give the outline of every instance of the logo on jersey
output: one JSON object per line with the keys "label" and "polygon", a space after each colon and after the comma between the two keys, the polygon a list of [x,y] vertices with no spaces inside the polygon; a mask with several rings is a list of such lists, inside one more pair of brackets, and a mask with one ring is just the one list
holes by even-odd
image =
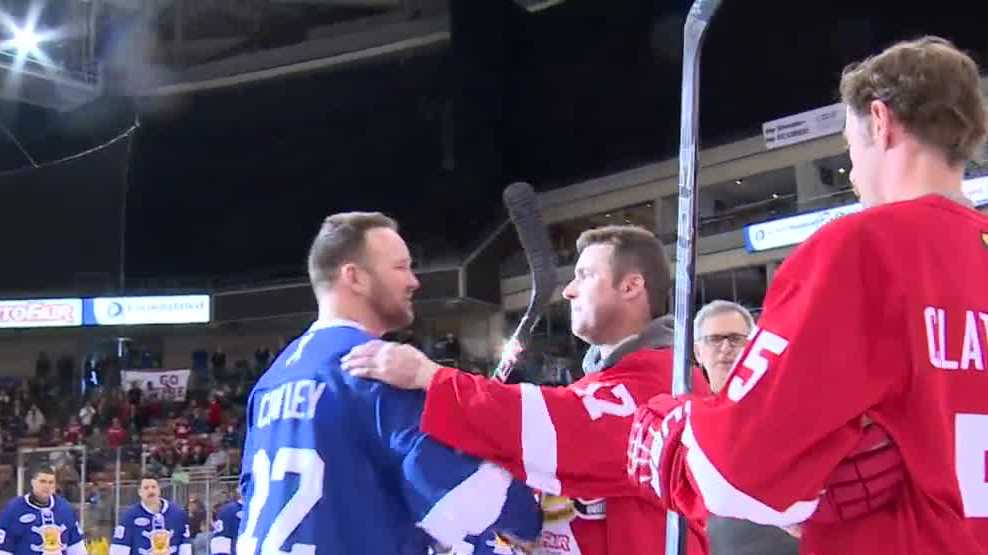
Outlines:
{"label": "logo on jersey", "polygon": [[30,545],[32,551],[49,555],[60,555],[68,547],[62,543],[61,537],[66,528],[64,525],[57,525],[54,520],[54,516],[51,510],[47,509],[41,511],[41,525],[36,527],[31,527],[32,532],[37,533],[41,538],[43,542],[39,545]]}
{"label": "logo on jersey", "polygon": [[515,553],[513,546],[499,535],[495,534],[493,539],[484,543],[492,548],[494,555],[514,555]]}
{"label": "logo on jersey", "polygon": [[36,519],[36,515],[32,513],[27,513],[18,518],[19,522],[26,524],[33,523]]}
{"label": "logo on jersey", "polygon": [[150,549],[138,549],[139,555],[171,555],[177,551],[177,548],[171,545],[171,540],[173,532],[165,528],[165,521],[163,516],[159,513],[154,515],[151,523],[152,529],[149,531],[142,531],[141,534],[149,540]]}
{"label": "logo on jersey", "polygon": [[544,521],[548,523],[561,522],[568,522],[577,516],[574,504],[571,499],[566,497],[547,494],[542,494],[540,501]]}

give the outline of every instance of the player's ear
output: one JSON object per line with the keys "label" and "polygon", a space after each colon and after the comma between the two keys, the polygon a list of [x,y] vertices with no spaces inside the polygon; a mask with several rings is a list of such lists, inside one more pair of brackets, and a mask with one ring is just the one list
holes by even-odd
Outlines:
{"label": "player's ear", "polygon": [[364,277],[360,271],[360,269],[353,261],[340,265],[338,279],[339,284],[357,292],[361,292],[364,285]]}
{"label": "player's ear", "polygon": [[893,115],[887,104],[879,100],[873,100],[870,105],[869,131],[874,141],[882,148],[887,148],[892,141],[891,133],[892,133],[894,121]]}
{"label": "player's ear", "polygon": [[629,300],[641,295],[646,295],[644,277],[639,273],[631,272],[624,276],[621,281],[619,289],[623,297]]}

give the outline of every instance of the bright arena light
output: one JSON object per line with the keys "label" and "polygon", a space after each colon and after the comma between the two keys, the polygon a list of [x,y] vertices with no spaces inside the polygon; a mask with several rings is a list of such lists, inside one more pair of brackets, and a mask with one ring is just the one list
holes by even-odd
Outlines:
{"label": "bright arena light", "polygon": [[12,30],[14,35],[11,41],[11,45],[20,52],[30,55],[38,49],[41,42],[41,37],[35,33],[32,29],[16,29]]}
{"label": "bright arena light", "polygon": [[60,34],[57,30],[38,29],[38,25],[41,8],[39,4],[33,2],[24,17],[15,20],[10,14],[0,12],[0,30],[6,36],[5,40],[0,41],[0,52],[15,58],[14,69],[19,70],[28,59],[45,66],[51,65],[52,61],[43,51],[44,44],[57,38]]}

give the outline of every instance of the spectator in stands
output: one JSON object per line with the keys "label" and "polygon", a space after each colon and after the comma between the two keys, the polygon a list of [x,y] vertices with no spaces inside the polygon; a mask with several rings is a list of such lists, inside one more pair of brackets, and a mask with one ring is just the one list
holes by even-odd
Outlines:
{"label": "spectator in stands", "polygon": [[71,445],[75,445],[81,441],[83,434],[82,426],[76,417],[71,417],[62,435],[62,438],[64,442]]}
{"label": "spectator in stands", "polygon": [[128,434],[125,428],[123,427],[119,418],[114,418],[111,426],[107,432],[107,442],[110,448],[115,449],[124,445],[128,439]]}
{"label": "spectator in stands", "polygon": [[85,440],[85,444],[90,451],[94,453],[104,450],[108,447],[107,435],[98,427],[94,427]]}
{"label": "spectator in stands", "polygon": [[174,435],[177,440],[187,440],[191,433],[191,427],[188,422],[184,417],[180,417],[175,421],[174,426]]}
{"label": "spectator in stands", "polygon": [[80,410],[78,415],[80,424],[83,428],[84,433],[88,435],[93,428],[93,426],[97,412],[91,400],[87,400]]}
{"label": "spectator in stands", "polygon": [[187,510],[189,517],[189,523],[191,534],[194,537],[203,531],[203,526],[206,520],[206,512],[203,504],[197,497],[190,497]]}
{"label": "spectator in stands", "polygon": [[[127,393],[127,398],[130,405],[135,409],[140,406],[143,397],[143,393],[137,382],[138,381],[131,381],[130,388]],[[136,410],[131,411],[136,413]]]}
{"label": "spectator in stands", "polygon": [[257,349],[254,354],[255,364],[255,369],[260,372],[266,370],[271,361],[271,350],[266,346]]}
{"label": "spectator in stands", "polygon": [[222,438],[221,445],[226,448],[231,448],[240,447],[241,441],[236,427],[231,423],[226,426],[226,428]]}
{"label": "spectator in stands", "polygon": [[213,354],[211,359],[214,379],[222,381],[226,378],[226,366],[227,358],[221,346],[217,346],[216,350]]}
{"label": "spectator in stands", "polygon": [[[701,308],[694,320],[694,353],[710,384],[711,391],[716,395],[724,388],[729,374],[747,342],[747,338],[754,326],[754,320],[749,311],[739,304],[724,300],[715,300]],[[708,518],[707,531],[712,555],[797,555],[799,548],[799,542],[778,527],[765,526],[746,521],[712,515]]]}
{"label": "spectator in stands", "polygon": [[222,406],[217,395],[214,393],[211,398],[208,408],[208,422],[211,432],[217,430],[222,424]]}
{"label": "spectator in stands", "polygon": [[202,413],[202,409],[196,406],[193,410],[193,415],[191,423],[192,433],[195,434],[207,434],[211,432],[209,423]]}
{"label": "spectator in stands", "polygon": [[44,415],[36,404],[32,404],[24,418],[24,422],[26,434],[30,436],[39,436],[46,423],[46,420]]}
{"label": "spectator in stands", "polygon": [[206,458],[205,465],[216,469],[218,473],[223,473],[226,469],[229,462],[229,455],[226,450],[221,448],[215,450]]}

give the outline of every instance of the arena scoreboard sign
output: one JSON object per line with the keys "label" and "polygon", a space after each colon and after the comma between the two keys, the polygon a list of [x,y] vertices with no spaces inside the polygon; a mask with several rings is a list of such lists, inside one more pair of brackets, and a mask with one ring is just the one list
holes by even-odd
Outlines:
{"label": "arena scoreboard sign", "polygon": [[[749,252],[756,252],[796,245],[806,240],[818,229],[833,220],[848,214],[860,211],[863,206],[859,203],[847,205],[798,215],[746,226],[744,230],[745,249]],[[988,205],[988,176],[977,177],[963,181],[963,193],[978,207]]]}
{"label": "arena scoreboard sign", "polygon": [[107,325],[183,324],[209,323],[211,315],[209,295],[185,295],[180,296],[114,297],[88,298],[84,308],[84,325],[102,326]]}
{"label": "arena scoreboard sign", "polygon": [[211,297],[207,295],[171,295],[163,296],[108,297],[43,299],[0,300],[0,329],[11,329],[90,326],[118,326],[168,324],[186,324],[207,323],[211,321]]}
{"label": "arena scoreboard sign", "polygon": [[54,327],[73,327],[82,325],[82,299],[76,298],[67,298],[63,299],[15,300],[0,301],[0,328],[31,328]]}

